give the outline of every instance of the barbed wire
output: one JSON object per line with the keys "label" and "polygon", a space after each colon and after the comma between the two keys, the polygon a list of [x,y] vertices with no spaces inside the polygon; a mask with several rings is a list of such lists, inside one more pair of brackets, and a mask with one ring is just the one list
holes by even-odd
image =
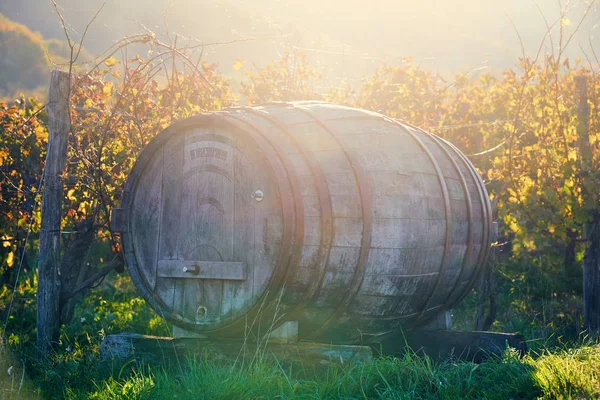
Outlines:
{"label": "barbed wire", "polygon": [[454,124],[431,128],[432,131],[458,129],[468,127],[489,126],[496,125],[500,123],[509,122],[516,122],[517,118],[511,119],[498,119],[493,121],[485,122],[468,123],[462,124]]}

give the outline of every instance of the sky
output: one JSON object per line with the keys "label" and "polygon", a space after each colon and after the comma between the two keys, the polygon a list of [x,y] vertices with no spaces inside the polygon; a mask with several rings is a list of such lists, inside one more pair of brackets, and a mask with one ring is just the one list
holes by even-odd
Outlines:
{"label": "sky", "polygon": [[[569,57],[591,56],[592,47],[600,54],[600,0],[471,0],[201,0],[106,0],[106,5],[90,30],[85,45],[91,54],[97,54],[119,38],[146,27],[164,35],[166,31],[192,37],[203,43],[253,38],[272,38],[224,46],[214,46],[206,49],[206,60],[217,63],[227,71],[238,58],[258,66],[275,59],[289,48],[306,50],[315,62],[335,75],[356,78],[372,72],[381,60],[396,64],[404,57],[411,57],[425,68],[442,73],[457,73],[480,67],[493,71],[514,67],[521,53],[518,31],[528,55],[534,55],[546,33],[545,18],[550,25],[560,19],[560,8],[570,10],[562,24],[566,38],[576,27],[589,3],[594,3],[578,34],[570,44]],[[49,0],[0,0],[0,12],[49,37],[61,37],[63,33]],[[74,38],[80,37],[85,24],[105,0],[56,0],[73,29]],[[561,24],[557,23],[551,32],[556,48]],[[547,39],[544,51],[551,52],[550,43]]]}
{"label": "sky", "polygon": [[[261,13],[276,15],[298,27],[303,27],[335,38],[338,42],[377,56],[394,57],[407,56],[437,58],[442,67],[446,65],[460,66],[460,60],[464,59],[469,64],[486,61],[495,66],[507,66],[506,59],[522,53],[516,30],[521,35],[528,53],[535,52],[547,29],[544,18],[551,24],[560,18],[561,7],[570,10],[567,19],[571,21],[571,25],[563,25],[567,32],[573,30],[587,6],[586,1],[576,1],[569,4],[555,0],[377,0],[370,1],[347,0],[238,0],[238,4]],[[593,26],[600,22],[600,9],[597,3],[589,12],[586,23],[574,44],[587,46],[590,35],[596,46],[600,48],[600,28]],[[558,38],[558,29],[553,29],[553,35]]]}

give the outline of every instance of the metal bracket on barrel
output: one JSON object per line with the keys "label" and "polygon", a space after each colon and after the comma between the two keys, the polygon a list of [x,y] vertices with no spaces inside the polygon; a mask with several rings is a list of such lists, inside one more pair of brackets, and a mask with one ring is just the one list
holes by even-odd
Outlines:
{"label": "metal bracket on barrel", "polygon": [[226,280],[243,281],[247,279],[246,263],[241,262],[205,261],[183,260],[174,259],[172,260],[158,260],[158,277],[173,278],[196,279],[205,279]]}
{"label": "metal bracket on barrel", "polygon": [[128,231],[128,216],[125,209],[114,208],[111,212],[111,216],[110,227],[113,232],[122,233]]}

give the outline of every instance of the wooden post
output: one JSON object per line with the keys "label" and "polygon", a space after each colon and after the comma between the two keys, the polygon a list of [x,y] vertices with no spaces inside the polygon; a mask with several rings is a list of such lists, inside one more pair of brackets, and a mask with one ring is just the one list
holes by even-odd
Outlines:
{"label": "wooden post", "polygon": [[60,276],[59,269],[60,247],[60,225],[62,212],[63,184],[62,176],[66,163],[66,153],[70,123],[69,103],[70,85],[70,74],[53,69],[51,76],[47,109],[48,115],[48,135],[47,156],[44,171],[44,187],[42,197],[40,242],[38,264],[37,321],[37,342],[38,358],[44,358],[48,356],[53,344],[58,340],[60,321]]}
{"label": "wooden post", "polygon": [[[586,241],[586,246],[583,264],[583,297],[584,327],[592,337],[600,334],[600,220],[596,203],[597,193],[583,190],[584,204],[594,205],[590,210],[591,218],[584,226],[584,237]],[[581,169],[584,180],[594,179],[591,173],[593,171],[592,156],[589,139],[589,122],[590,112],[587,95],[588,87],[587,76],[582,75],[575,77],[576,100],[578,105],[578,123],[577,130],[579,142]]]}

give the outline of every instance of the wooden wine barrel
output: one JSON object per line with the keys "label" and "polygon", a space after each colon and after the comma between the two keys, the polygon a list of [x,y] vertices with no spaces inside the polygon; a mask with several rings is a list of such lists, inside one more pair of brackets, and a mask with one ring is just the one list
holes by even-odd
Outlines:
{"label": "wooden wine barrel", "polygon": [[423,324],[456,304],[471,288],[486,262],[492,238],[491,208],[485,186],[471,163],[449,142],[409,125],[368,111],[324,103],[300,102],[238,108],[195,116],[176,123],[161,133],[143,150],[128,179],[119,210],[113,210],[113,229],[121,233],[124,256],[131,276],[140,293],[157,312],[173,324],[208,335],[229,336],[242,335],[246,327],[258,321],[269,324],[276,318],[299,321],[300,337],[351,337],[380,334]]}

